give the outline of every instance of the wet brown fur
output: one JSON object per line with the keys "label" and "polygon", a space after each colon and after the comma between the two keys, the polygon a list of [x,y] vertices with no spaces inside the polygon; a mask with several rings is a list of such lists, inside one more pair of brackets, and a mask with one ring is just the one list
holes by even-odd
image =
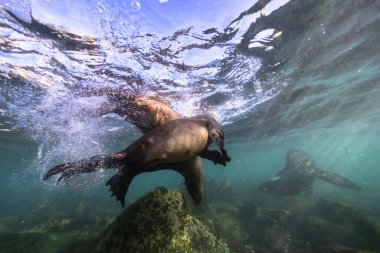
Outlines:
{"label": "wet brown fur", "polygon": [[193,118],[185,118],[174,120],[153,129],[134,142],[126,149],[118,153],[118,156],[125,160],[134,167],[145,168],[149,168],[159,164],[176,163],[187,161],[201,154],[210,145],[211,141],[209,138],[209,130],[204,120],[195,117]]}

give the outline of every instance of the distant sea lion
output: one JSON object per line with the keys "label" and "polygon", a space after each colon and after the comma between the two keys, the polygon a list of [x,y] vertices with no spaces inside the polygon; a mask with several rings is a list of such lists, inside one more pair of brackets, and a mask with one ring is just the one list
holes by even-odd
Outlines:
{"label": "distant sea lion", "polygon": [[361,189],[355,183],[344,177],[335,173],[322,170],[316,167],[314,162],[310,155],[303,151],[295,149],[288,151],[286,164],[284,169],[278,172],[276,177],[262,183],[259,187],[260,190],[279,195],[286,196],[295,195],[305,190],[310,186],[311,186],[316,179],[320,179],[335,185],[341,187],[353,190],[357,190]]}
{"label": "distant sea lion", "polygon": [[[109,179],[106,184],[110,186],[110,190],[117,199],[124,207],[124,201],[126,193],[131,182],[135,176],[141,173],[167,169],[172,169],[180,173],[184,176],[187,188],[195,203],[200,203],[202,198],[203,186],[203,170],[201,165],[201,161],[198,156],[210,159],[216,163],[224,164],[230,160],[224,147],[224,134],[222,129],[215,119],[210,116],[196,116],[198,117],[176,119],[154,128],[150,131],[146,133],[124,150],[112,155],[98,155],[91,158],[63,164],[54,167],[47,171],[43,178],[45,181],[52,176],[61,173],[57,183],[62,179],[77,174],[92,172],[104,169],[115,168],[119,169],[119,172]],[[213,141],[216,144],[220,147],[221,153],[214,151],[209,151],[208,148]]]}

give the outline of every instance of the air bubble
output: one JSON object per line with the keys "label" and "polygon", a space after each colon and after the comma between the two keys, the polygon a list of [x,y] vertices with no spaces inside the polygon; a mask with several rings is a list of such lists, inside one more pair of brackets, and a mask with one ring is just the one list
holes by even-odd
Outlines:
{"label": "air bubble", "polygon": [[131,6],[133,12],[136,13],[140,11],[141,7],[139,2],[137,1],[132,1]]}

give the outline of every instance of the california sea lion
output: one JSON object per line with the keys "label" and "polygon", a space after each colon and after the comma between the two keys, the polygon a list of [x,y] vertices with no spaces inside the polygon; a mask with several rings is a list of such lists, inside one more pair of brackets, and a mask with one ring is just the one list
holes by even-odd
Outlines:
{"label": "california sea lion", "polygon": [[[168,101],[158,96],[149,96],[136,94],[113,89],[100,89],[84,88],[77,87],[76,92],[82,95],[104,95],[108,97],[108,101],[94,114],[99,115],[110,113],[115,113],[121,116],[145,133],[169,121],[176,119],[181,118],[174,110],[170,108]],[[96,156],[89,159],[82,160],[74,163],[66,163],[67,169],[57,166],[47,172],[53,174],[62,173],[61,177],[58,179],[57,183],[62,179],[77,173],[91,172],[97,170],[93,168],[117,167],[117,164],[114,164],[112,156]],[[175,170],[184,175],[185,179],[200,177],[196,181],[203,183],[203,169],[201,159],[198,157],[177,164],[171,163],[170,165],[171,169]],[[202,157],[225,166],[230,159],[225,149],[221,148],[221,152],[206,149],[199,155]],[[202,193],[203,185],[196,187],[192,187],[192,189],[198,189],[198,193],[191,192],[189,185],[193,185],[197,183],[190,184],[189,181],[193,182],[194,180],[186,180],[187,187],[194,200],[201,199]],[[49,176],[46,173],[45,177]],[[201,197],[194,197],[198,195]]]}
{"label": "california sea lion", "polygon": [[[43,179],[47,180],[53,175],[61,173],[57,183],[62,179],[77,174],[97,171],[103,169],[116,168],[120,171],[109,179],[106,184],[110,186],[112,193],[123,206],[126,193],[131,182],[135,176],[141,173],[165,169],[172,169],[180,173],[184,176],[187,188],[195,203],[200,203],[202,198],[203,186],[203,172],[199,157],[209,153],[208,148],[212,141],[220,147],[222,154],[215,156],[211,155],[214,162],[224,164],[230,160],[224,148],[224,134],[222,129],[215,119],[209,116],[198,116],[190,118],[182,118],[170,121],[153,129],[145,134],[125,149],[112,155],[99,155],[86,159],[59,165],[52,168],[44,175]],[[209,158],[207,154],[204,158]]]}
{"label": "california sea lion", "polygon": [[315,163],[309,154],[301,150],[296,150],[295,149],[288,151],[285,168],[277,173],[277,176],[263,183],[259,187],[259,189],[265,192],[269,192],[275,194],[285,196],[295,195],[305,190],[310,186],[311,186],[316,179],[320,179],[335,185],[341,187],[353,190],[357,190],[361,189],[355,183],[344,177],[335,173],[319,169],[315,165]]}
{"label": "california sea lion", "polygon": [[[96,115],[102,115],[110,113],[115,113],[123,117],[138,128],[144,133],[148,132],[154,128],[172,120],[182,118],[182,117],[169,107],[169,101],[156,95],[151,95],[151,96],[135,94],[130,92],[125,92],[114,89],[100,89],[86,88],[88,89],[79,88],[75,90],[81,94],[99,95],[103,95],[107,96],[109,101],[103,105],[100,109],[97,110]],[[225,166],[228,161],[230,160],[225,149],[221,149],[221,153],[214,150],[205,150],[201,155],[201,157],[212,161],[216,164],[221,164]]]}

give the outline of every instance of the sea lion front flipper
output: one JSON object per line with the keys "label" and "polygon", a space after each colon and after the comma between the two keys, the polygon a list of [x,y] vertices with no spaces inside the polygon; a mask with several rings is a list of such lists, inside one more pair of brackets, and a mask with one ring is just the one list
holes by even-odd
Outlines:
{"label": "sea lion front flipper", "polygon": [[116,196],[116,201],[119,201],[121,204],[123,208],[125,204],[125,197],[129,187],[135,175],[129,173],[125,174],[126,173],[119,172],[113,176],[106,182],[106,186],[110,186],[110,191],[112,192],[111,197]]}
{"label": "sea lion front flipper", "polygon": [[326,171],[324,170],[316,169],[315,176],[316,174],[316,177],[324,181],[328,182],[337,186],[353,190],[360,190],[361,188],[356,184],[350,180],[340,175],[333,172]]}
{"label": "sea lion front flipper", "polygon": [[231,160],[232,159],[228,156],[227,151],[226,149],[222,148],[220,148],[222,154],[226,162],[230,162]]}
{"label": "sea lion front flipper", "polygon": [[227,155],[227,157],[218,151],[216,150],[210,150],[206,149],[199,155],[200,157],[211,161],[215,163],[213,164],[220,164],[224,166],[226,166],[226,162],[228,162],[231,160]]}
{"label": "sea lion front flipper", "polygon": [[58,165],[48,170],[43,177],[43,180],[47,180],[54,175],[61,173],[61,175],[57,181],[57,185],[62,179],[66,179],[76,174],[89,173],[105,169],[114,168],[119,168],[123,163],[124,153],[118,153],[113,155],[107,156],[109,155],[97,155],[87,159],[77,160],[79,161],[70,162]]}

